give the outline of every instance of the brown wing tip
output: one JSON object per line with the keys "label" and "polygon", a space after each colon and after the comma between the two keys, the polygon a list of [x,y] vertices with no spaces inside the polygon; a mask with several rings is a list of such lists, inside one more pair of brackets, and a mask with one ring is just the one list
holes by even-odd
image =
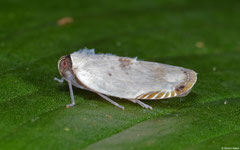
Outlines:
{"label": "brown wing tip", "polygon": [[187,70],[183,72],[187,74],[186,82],[183,82],[176,87],[175,90],[169,91],[153,91],[146,93],[140,95],[135,98],[137,99],[164,99],[168,98],[181,96],[185,96],[189,93],[196,82],[197,80],[197,73],[191,70]]}
{"label": "brown wing tip", "polygon": [[177,96],[185,96],[189,93],[196,82],[197,80],[197,73],[191,70],[189,71],[185,71],[183,72],[187,74],[187,80],[186,82],[181,84],[177,86],[175,90],[177,94]]}

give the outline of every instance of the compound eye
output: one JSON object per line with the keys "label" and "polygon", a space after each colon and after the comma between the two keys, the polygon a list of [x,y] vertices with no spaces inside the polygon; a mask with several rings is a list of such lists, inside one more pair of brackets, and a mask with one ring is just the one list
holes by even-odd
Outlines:
{"label": "compound eye", "polygon": [[65,69],[67,66],[67,62],[64,58],[64,60],[62,60],[62,65]]}

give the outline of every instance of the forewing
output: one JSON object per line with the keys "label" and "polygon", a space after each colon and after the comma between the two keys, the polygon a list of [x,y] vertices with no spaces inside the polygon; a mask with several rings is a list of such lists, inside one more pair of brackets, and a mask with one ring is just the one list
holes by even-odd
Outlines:
{"label": "forewing", "polygon": [[[155,99],[168,98],[176,96],[181,96],[188,93],[196,81],[196,74],[194,71],[186,69],[179,67],[157,63],[152,62],[140,61],[130,58],[104,54],[90,55],[73,54],[71,55],[73,66],[73,71],[75,75],[85,86],[94,91],[107,95],[121,98],[136,99]],[[189,84],[191,81],[191,85]]]}

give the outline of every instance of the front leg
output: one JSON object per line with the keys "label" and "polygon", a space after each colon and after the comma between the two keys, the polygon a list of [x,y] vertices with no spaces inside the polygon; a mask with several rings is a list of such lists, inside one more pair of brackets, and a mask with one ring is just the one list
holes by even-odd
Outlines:
{"label": "front leg", "polygon": [[[71,81],[67,81],[69,86],[70,95],[71,97],[71,102],[73,103],[66,105],[66,108],[69,108],[75,105],[75,103],[73,91]],[[64,78],[59,79],[55,77],[54,80],[58,81],[59,83],[63,83],[64,82]]]}
{"label": "front leg", "polygon": [[62,78],[60,79],[55,77],[54,80],[58,81],[59,83],[63,83],[64,82],[64,78]]}
{"label": "front leg", "polygon": [[71,102],[73,103],[66,105],[66,108],[69,108],[75,105],[75,103],[73,91],[71,81],[67,81],[69,86],[70,95],[71,97]]}

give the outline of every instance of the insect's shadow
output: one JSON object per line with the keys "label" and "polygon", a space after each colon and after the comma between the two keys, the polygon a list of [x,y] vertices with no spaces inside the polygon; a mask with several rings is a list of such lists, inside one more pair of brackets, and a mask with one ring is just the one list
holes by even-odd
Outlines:
{"label": "insect's shadow", "polygon": [[158,100],[154,100],[150,101],[146,100],[146,102],[144,101],[145,103],[150,105],[154,107],[155,108],[170,108],[179,109],[187,107],[194,105],[195,102],[196,104],[196,101],[194,101],[197,97],[198,95],[196,93],[192,92],[191,93],[184,97],[179,97],[166,99]]}

